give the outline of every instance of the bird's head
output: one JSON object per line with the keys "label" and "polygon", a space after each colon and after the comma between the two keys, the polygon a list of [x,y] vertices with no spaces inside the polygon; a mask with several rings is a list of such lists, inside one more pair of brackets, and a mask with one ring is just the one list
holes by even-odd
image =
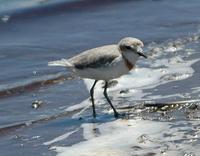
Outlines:
{"label": "bird's head", "polygon": [[143,51],[142,47],[144,46],[143,42],[136,38],[128,37],[124,38],[118,43],[119,50],[121,51],[121,53],[126,55],[126,53],[131,53],[135,55],[136,57],[143,56],[141,57],[147,58],[147,55],[144,54]]}

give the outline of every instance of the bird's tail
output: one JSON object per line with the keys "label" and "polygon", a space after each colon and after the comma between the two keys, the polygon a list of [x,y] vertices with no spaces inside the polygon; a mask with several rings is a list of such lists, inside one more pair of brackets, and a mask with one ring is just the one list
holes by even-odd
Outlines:
{"label": "bird's tail", "polygon": [[74,66],[70,63],[69,62],[69,61],[65,59],[60,59],[62,60],[52,61],[48,62],[48,66],[61,66],[68,67],[72,67]]}

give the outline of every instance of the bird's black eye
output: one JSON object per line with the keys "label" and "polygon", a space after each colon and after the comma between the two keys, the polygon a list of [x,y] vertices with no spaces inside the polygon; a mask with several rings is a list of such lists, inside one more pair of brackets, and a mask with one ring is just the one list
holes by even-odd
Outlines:
{"label": "bird's black eye", "polygon": [[126,49],[131,50],[132,49],[131,46],[125,46]]}

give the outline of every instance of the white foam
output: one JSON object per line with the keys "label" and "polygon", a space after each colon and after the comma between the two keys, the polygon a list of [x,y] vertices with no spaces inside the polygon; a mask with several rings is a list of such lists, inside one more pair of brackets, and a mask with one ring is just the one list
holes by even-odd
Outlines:
{"label": "white foam", "polygon": [[10,17],[9,15],[4,15],[4,16],[0,18],[2,22],[7,23],[9,21]]}
{"label": "white foam", "polygon": [[[127,156],[131,154],[131,152],[134,153],[133,146],[139,146],[141,145],[148,149],[148,146],[157,146],[153,143],[148,141],[148,143],[142,144],[138,143],[138,137],[145,134],[154,137],[158,138],[158,136],[165,128],[166,123],[161,123],[145,121],[135,120],[116,120],[116,121],[105,123],[100,124],[100,125],[93,123],[88,124],[83,124],[84,137],[86,141],[81,142],[69,147],[54,146],[52,149],[56,150],[57,153],[58,151],[58,156],[66,156],[70,155],[83,156],[113,156],[111,155],[120,156]],[[97,137],[94,133],[94,128],[99,130],[100,134],[101,135]],[[155,126],[157,126],[156,130]]]}
{"label": "white foam", "polygon": [[60,141],[66,139],[72,134],[78,131],[79,129],[78,127],[76,130],[66,133],[51,140],[43,143],[45,145],[51,145],[52,144]]}
{"label": "white foam", "polygon": [[[148,153],[153,153],[156,155],[163,155],[170,156],[183,155],[189,153],[198,154],[200,151],[195,145],[198,145],[198,138],[199,130],[193,127],[198,127],[198,123],[192,122],[179,121],[175,123],[171,122],[146,121],[144,120],[123,120],[119,119],[114,121],[109,122],[97,123],[86,123],[82,125],[83,131],[83,136],[85,140],[74,145],[65,147],[61,146],[53,146],[51,149],[57,152],[57,156],[67,156],[71,155],[82,156],[120,156],[143,155],[148,155]],[[185,131],[194,131],[190,134],[186,134]],[[98,135],[93,129],[100,131]]]}

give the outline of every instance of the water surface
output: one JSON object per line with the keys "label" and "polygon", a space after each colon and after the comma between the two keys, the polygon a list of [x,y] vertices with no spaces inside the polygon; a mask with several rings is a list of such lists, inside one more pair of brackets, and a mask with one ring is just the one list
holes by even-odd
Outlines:
{"label": "water surface", "polygon": [[[115,120],[110,109],[102,95],[102,84],[99,83],[95,94],[99,118],[96,123],[92,122],[88,89],[92,82],[88,80],[84,81],[78,78],[74,78],[70,73],[63,68],[54,68],[46,66],[48,61],[70,57],[84,50],[106,44],[116,43],[125,36],[131,36],[139,38],[145,43],[145,52],[151,56],[149,60],[140,60],[137,65],[138,69],[119,79],[117,85],[109,89],[109,94],[113,100],[116,107],[132,106],[145,101],[167,102],[172,101],[199,99],[199,31],[200,21],[199,12],[200,3],[196,0],[189,1],[181,0],[174,1],[168,0],[147,1],[143,0],[123,1],[119,0],[99,1],[94,0],[74,1],[38,1],[34,0],[27,2],[22,0],[9,2],[0,0],[0,67],[1,71],[0,76],[0,128],[1,133],[0,150],[5,156],[13,155],[57,155],[67,155],[75,149],[80,149],[76,154],[94,155],[100,153],[104,155],[144,155],[153,151],[154,155],[160,155],[162,150],[168,155],[198,154],[199,137],[198,118],[198,110],[182,109],[175,109],[167,115],[163,116],[156,112],[152,114],[145,111],[139,114],[130,109],[129,120]],[[33,109],[31,105],[36,100],[40,100],[44,103],[37,109]],[[124,129],[128,131],[127,135],[123,135]],[[146,142],[139,140],[141,136]],[[101,146],[95,143],[102,142]],[[113,140],[111,138],[119,139],[119,141]],[[80,116],[84,119],[78,120]],[[133,136],[132,140],[127,139]],[[119,144],[123,143],[123,147]]]}

